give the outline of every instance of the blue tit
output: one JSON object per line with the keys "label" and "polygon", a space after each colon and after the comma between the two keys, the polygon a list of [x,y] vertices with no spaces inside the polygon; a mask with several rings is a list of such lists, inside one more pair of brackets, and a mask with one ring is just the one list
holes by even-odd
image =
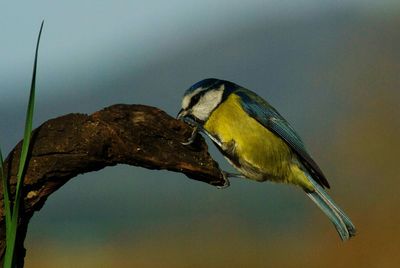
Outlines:
{"label": "blue tit", "polygon": [[[356,231],[355,227],[347,215],[335,203],[329,195],[325,192],[324,188],[330,188],[328,181],[319,167],[307,151],[300,137],[286,120],[266,101],[253,92],[247,89],[228,81],[210,78],[201,81],[193,85],[185,92],[182,102],[182,108],[178,115],[178,118],[194,126],[194,133],[187,144],[191,143],[198,132],[205,133],[215,144],[220,151],[233,167],[240,172],[238,176],[257,181],[268,181],[291,184],[301,187],[307,195],[331,220],[342,240],[346,240],[355,235]],[[235,174],[224,173],[229,177]]]}

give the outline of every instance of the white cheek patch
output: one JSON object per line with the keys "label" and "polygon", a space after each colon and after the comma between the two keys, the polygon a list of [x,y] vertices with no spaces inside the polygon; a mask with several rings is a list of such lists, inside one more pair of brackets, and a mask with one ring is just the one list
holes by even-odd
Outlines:
{"label": "white cheek patch", "polygon": [[208,118],[211,113],[218,105],[221,102],[224,90],[224,85],[221,85],[221,87],[217,89],[209,91],[203,95],[199,101],[192,109],[192,114],[199,119],[203,121],[204,121]]}
{"label": "white cheek patch", "polygon": [[198,88],[189,94],[185,96],[184,97],[182,100],[182,107],[185,111],[187,109],[190,103],[191,98],[195,95],[204,90],[205,89],[201,87],[199,88]]}

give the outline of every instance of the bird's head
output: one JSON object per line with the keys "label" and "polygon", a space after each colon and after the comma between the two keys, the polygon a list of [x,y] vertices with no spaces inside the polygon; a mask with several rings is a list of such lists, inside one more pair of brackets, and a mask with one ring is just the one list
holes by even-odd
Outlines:
{"label": "bird's head", "polygon": [[221,103],[231,87],[232,87],[233,83],[226,81],[213,78],[209,78],[200,81],[191,86],[185,93],[182,100],[182,108],[178,114],[177,118],[185,121],[189,123],[193,123],[202,124],[206,121],[214,109]]}

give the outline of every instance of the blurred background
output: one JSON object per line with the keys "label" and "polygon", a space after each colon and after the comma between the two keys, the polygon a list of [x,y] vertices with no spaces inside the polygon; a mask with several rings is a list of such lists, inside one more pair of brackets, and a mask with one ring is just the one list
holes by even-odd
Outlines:
{"label": "blurred background", "polygon": [[[50,197],[41,211],[34,215],[28,230],[26,267],[113,267],[119,265],[132,267],[400,267],[400,229],[400,184],[398,154],[400,147],[400,1],[251,0],[187,1],[72,1],[41,1],[0,4],[0,143],[4,153],[8,153],[22,137],[36,39],[41,20],[46,19],[39,54],[35,127],[49,119],[68,113],[91,113],[115,103],[139,103],[159,107],[174,116],[179,111],[182,94],[190,85],[203,78],[214,77],[230,80],[251,89],[270,101],[294,126],[329,179],[332,189],[329,193],[350,216],[358,228],[357,237],[343,244],[329,221],[300,190],[289,186],[232,179],[230,188],[219,190],[201,182],[189,180],[182,174],[125,166],[119,166],[76,177]],[[209,149],[224,169],[231,169],[211,144]]]}

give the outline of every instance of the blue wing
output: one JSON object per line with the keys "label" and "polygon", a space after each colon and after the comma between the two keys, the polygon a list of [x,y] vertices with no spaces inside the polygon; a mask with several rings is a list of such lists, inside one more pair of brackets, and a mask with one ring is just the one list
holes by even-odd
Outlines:
{"label": "blue wing", "polygon": [[246,112],[264,126],[273,132],[285,141],[298,156],[301,161],[310,173],[310,174],[321,186],[330,188],[328,181],[318,166],[307,151],[301,139],[295,131],[285,119],[267,102],[256,94],[244,88],[238,88],[233,92],[240,97],[242,106]]}

